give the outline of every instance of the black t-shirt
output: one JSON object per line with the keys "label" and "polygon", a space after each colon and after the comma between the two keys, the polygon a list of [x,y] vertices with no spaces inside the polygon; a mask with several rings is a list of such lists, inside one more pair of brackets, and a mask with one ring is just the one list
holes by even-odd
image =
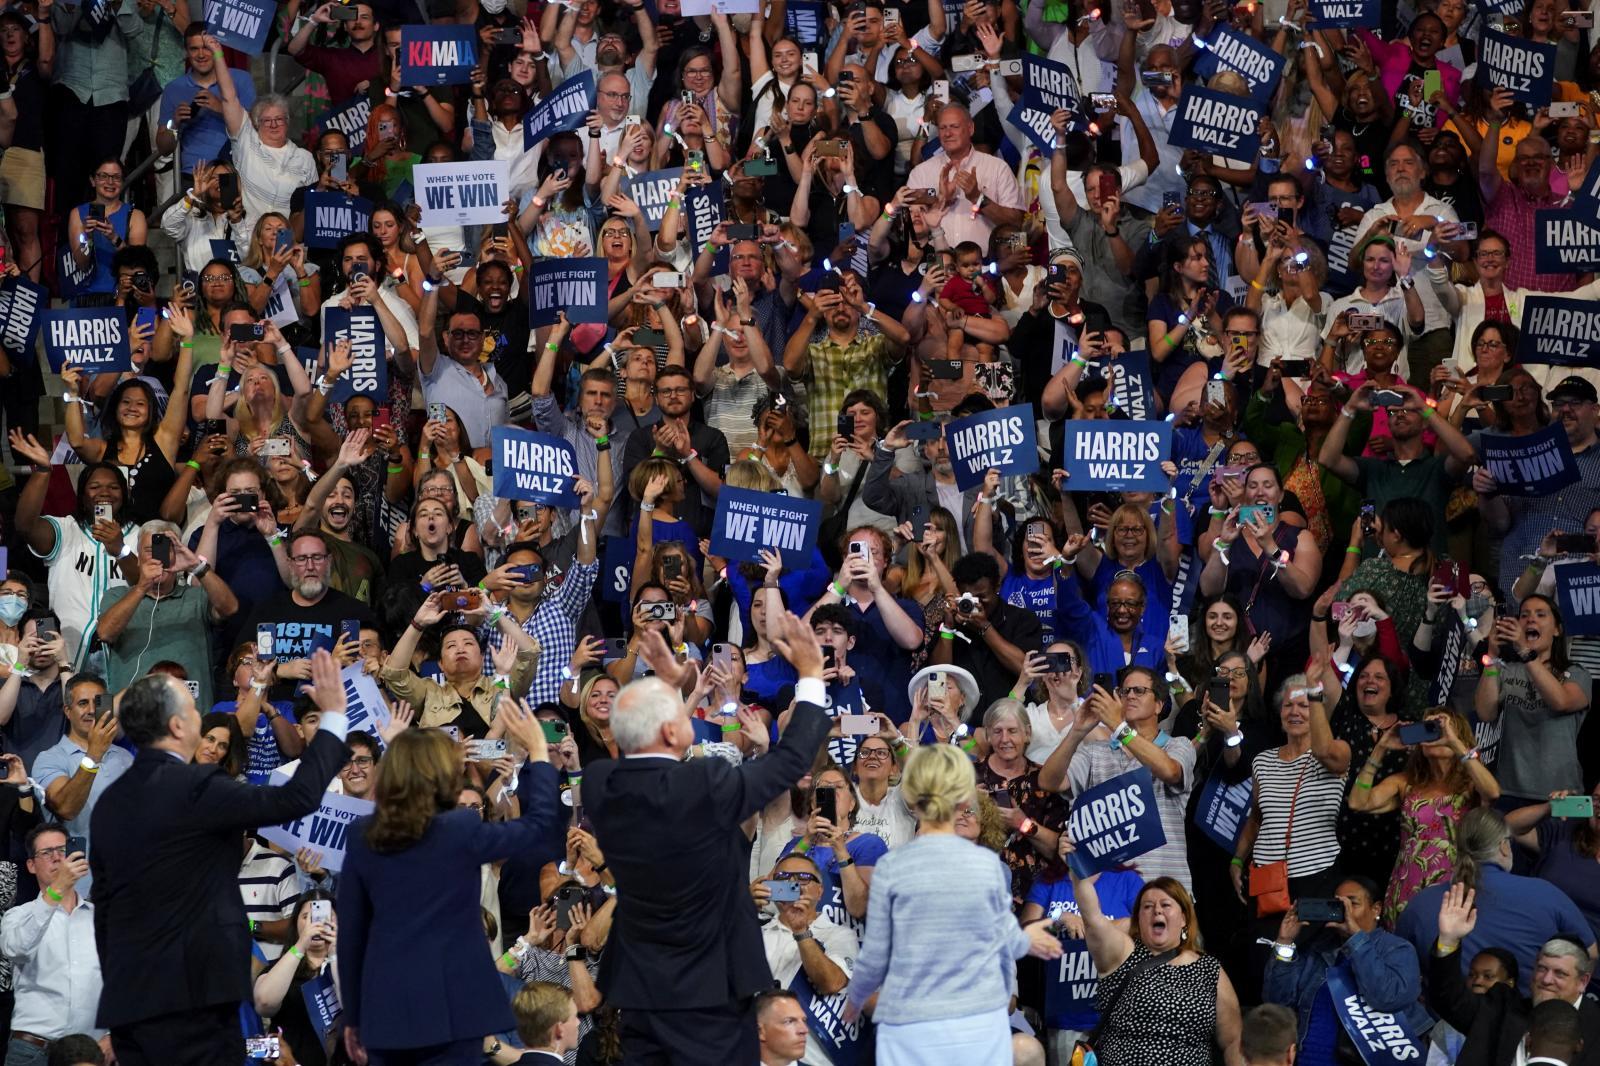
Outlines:
{"label": "black t-shirt", "polygon": [[1360,121],[1341,105],[1332,120],[1335,127],[1350,133],[1356,143],[1357,169],[1363,180],[1378,190],[1382,198],[1387,199],[1390,194],[1386,181],[1384,163],[1384,155],[1393,125],[1376,118],[1366,122]]}
{"label": "black t-shirt", "polygon": [[1428,177],[1422,184],[1423,192],[1453,207],[1460,220],[1475,222],[1481,227],[1484,222],[1484,207],[1480,191],[1469,162],[1467,171],[1450,184],[1442,184]]}
{"label": "black t-shirt", "polygon": [[[958,638],[953,643],[952,665],[961,667],[971,672],[979,685],[980,697],[977,705],[968,709],[967,722],[974,727],[981,724],[984,712],[995,701],[1007,697],[1016,679],[1016,671],[1006,668],[975,634],[962,630],[973,638],[970,645]],[[998,634],[1024,653],[1043,650],[1042,629],[1037,615],[1016,606],[1003,603],[991,622]]]}
{"label": "black t-shirt", "polygon": [[[254,640],[260,625],[273,626],[273,655],[276,660],[307,659],[319,648],[331,651],[340,634],[341,625],[345,620],[356,619],[362,627],[377,629],[377,619],[368,605],[342,592],[329,588],[316,604],[303,606],[295,602],[292,591],[285,591],[257,605],[239,634],[240,640]],[[287,680],[275,685],[269,696],[274,700],[290,700],[299,681]]]}
{"label": "black t-shirt", "polygon": [[[876,197],[883,203],[887,203],[898,187],[893,167],[894,157],[893,149],[899,135],[894,121],[881,109],[875,107],[862,118],[861,123],[849,127],[849,138],[853,146],[857,174],[866,194]],[[883,160],[876,160],[867,149],[863,125],[868,123],[875,125],[889,142],[890,152]]]}
{"label": "black t-shirt", "polygon": [[393,583],[419,585],[423,575],[441,562],[456,565],[469,587],[475,585],[486,575],[486,568],[481,557],[453,546],[441,558],[431,561],[425,560],[420,550],[414,550],[403,554],[392,560],[388,573],[388,582]]}
{"label": "black t-shirt", "polygon": [[478,305],[478,315],[486,336],[496,345],[489,358],[507,387],[508,396],[512,397],[530,391],[534,362],[528,351],[529,334],[528,311],[525,299],[520,297],[506,301],[505,306],[499,314],[491,314]]}

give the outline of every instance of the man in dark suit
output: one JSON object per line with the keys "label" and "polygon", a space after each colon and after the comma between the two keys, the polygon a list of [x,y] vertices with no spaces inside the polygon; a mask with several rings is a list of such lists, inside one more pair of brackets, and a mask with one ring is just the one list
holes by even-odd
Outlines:
{"label": "man in dark suit", "polygon": [[1459,956],[1460,943],[1476,927],[1475,892],[1463,884],[1452,885],[1441,902],[1436,945],[1430,954],[1427,1000],[1434,1012],[1468,1036],[1457,1060],[1458,1066],[1501,1066],[1517,1061],[1517,1052],[1527,1034],[1535,1009],[1549,1001],[1563,1001],[1576,1007],[1583,1048],[1568,1066],[1600,1066],[1600,1007],[1583,995],[1595,963],[1582,946],[1562,936],[1546,942],[1537,957],[1531,982],[1532,998],[1523,998],[1514,986],[1496,984],[1484,993],[1474,994],[1466,987]]}
{"label": "man in dark suit", "polygon": [[[740,825],[794,785],[810,768],[831,727],[823,710],[822,653],[812,631],[791,613],[767,617],[771,642],[798,673],[795,711],[781,740],[769,753],[734,767],[720,758],[684,759],[695,735],[680,693],[657,676],[629,683],[617,699],[610,721],[621,759],[594,763],[584,773],[584,804],[617,885],[617,904],[610,942],[602,958],[599,980],[608,1004],[621,1008],[623,1050],[630,1066],[755,1062],[759,1056],[753,996],[773,984],[746,875],[749,843]],[[657,633],[646,636],[646,661],[665,667],[673,660]]]}
{"label": "man in dark suit", "polygon": [[111,1029],[112,1045],[121,1066],[211,1066],[245,1060],[238,1008],[250,995],[250,931],[237,881],[243,831],[311,815],[347,755],[345,701],[338,668],[326,651],[317,651],[312,664],[313,695],[323,714],[292,778],[280,788],[238,784],[217,766],[192,763],[201,738],[201,718],[185,685],[165,674],[137,680],[121,697],[116,711],[125,734],[140,749],[132,767],[105,792],[92,817],[95,930],[103,981],[97,1024]]}

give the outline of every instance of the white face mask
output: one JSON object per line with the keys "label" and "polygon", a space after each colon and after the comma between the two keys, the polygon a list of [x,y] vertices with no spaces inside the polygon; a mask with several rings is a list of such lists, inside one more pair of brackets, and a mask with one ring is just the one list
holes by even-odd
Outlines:
{"label": "white face mask", "polygon": [[480,0],[480,7],[485,11],[496,16],[506,10],[507,0]]}
{"label": "white face mask", "polygon": [[1368,618],[1360,621],[1355,624],[1352,629],[1352,634],[1354,638],[1363,639],[1371,637],[1376,633],[1376,621]]}

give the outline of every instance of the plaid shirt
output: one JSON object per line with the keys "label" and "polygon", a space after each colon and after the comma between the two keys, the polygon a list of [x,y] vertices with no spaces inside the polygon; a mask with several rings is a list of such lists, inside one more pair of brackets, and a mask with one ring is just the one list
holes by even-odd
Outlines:
{"label": "plaid shirt", "polygon": [[1503,180],[1496,195],[1485,207],[1485,221],[1489,227],[1506,236],[1512,248],[1524,252],[1509,259],[1505,268],[1503,282],[1506,288],[1518,288],[1544,292],[1567,292],[1577,287],[1578,275],[1569,273],[1546,274],[1536,271],[1536,259],[1533,253],[1536,242],[1535,211],[1558,208],[1563,200],[1550,194],[1536,199],[1529,196],[1513,181]]}
{"label": "plaid shirt", "polygon": [[[563,669],[569,665],[577,637],[577,622],[586,608],[600,565],[598,559],[587,564],[575,563],[559,584],[547,584],[545,595],[522,625],[523,631],[536,639],[542,648],[538,668],[528,692],[528,699],[534,704],[558,701]],[[493,673],[492,650],[500,647],[505,639],[497,627],[489,627],[479,634],[490,654],[485,655],[485,673]]]}
{"label": "plaid shirt", "polygon": [[856,389],[868,389],[881,397],[887,395],[887,373],[894,345],[876,329],[858,328],[856,336],[846,346],[835,343],[826,331],[820,331],[809,346],[808,399],[811,427],[825,427],[823,432],[812,431],[810,453],[819,460],[827,457],[833,434],[825,428],[834,425],[846,395]]}

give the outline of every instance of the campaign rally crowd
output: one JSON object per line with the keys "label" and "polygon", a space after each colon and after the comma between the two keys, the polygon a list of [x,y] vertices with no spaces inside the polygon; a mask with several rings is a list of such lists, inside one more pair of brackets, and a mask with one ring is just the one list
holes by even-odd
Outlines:
{"label": "campaign rally crowd", "polygon": [[166,1063],[680,1063],[1184,1066],[1599,1065],[1600,733],[1588,716],[1600,649],[1600,45],[1593,4],[1538,0],[510,0],[6,0],[0,7],[1,402],[0,565],[0,1037],[5,1066]]}

